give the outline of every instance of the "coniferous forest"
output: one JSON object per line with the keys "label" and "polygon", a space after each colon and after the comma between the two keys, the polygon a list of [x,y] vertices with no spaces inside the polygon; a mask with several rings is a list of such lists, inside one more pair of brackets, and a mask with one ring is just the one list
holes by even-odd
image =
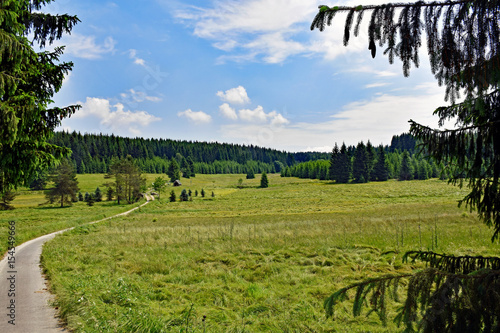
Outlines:
{"label": "coniferous forest", "polygon": [[[333,180],[339,183],[377,181],[392,179],[425,179],[441,176],[437,165],[421,157],[416,150],[416,141],[410,134],[394,135],[390,146],[373,147],[369,140],[366,145],[362,141],[356,146],[335,146],[332,153],[310,152],[286,152],[262,147],[212,142],[180,141],[165,139],[126,138],[113,135],[56,132],[50,142],[60,146],[70,148],[72,152],[71,161],[79,174],[90,173],[107,173],[113,161],[130,155],[143,173],[167,173],[170,164],[174,159],[184,175],[206,174],[279,173],[284,177],[289,176],[325,180]],[[191,172],[185,173],[186,168]]]}

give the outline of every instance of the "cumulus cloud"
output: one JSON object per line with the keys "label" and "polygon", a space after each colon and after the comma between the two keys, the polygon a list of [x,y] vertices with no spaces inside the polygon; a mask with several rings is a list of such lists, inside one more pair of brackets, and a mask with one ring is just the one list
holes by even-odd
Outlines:
{"label": "cumulus cloud", "polygon": [[88,59],[92,60],[101,58],[105,54],[114,52],[115,50],[116,41],[111,37],[106,37],[102,43],[98,43],[95,36],[86,36],[75,33],[66,36],[63,43],[58,42],[55,44],[64,44],[66,47],[65,54],[71,54],[76,57],[81,58]]}
{"label": "cumulus cloud", "polygon": [[131,133],[137,135],[141,133],[141,129],[147,126],[153,122],[161,120],[161,119],[148,113],[145,111],[134,111],[126,110],[123,104],[119,103],[112,105],[108,99],[88,97],[87,98],[85,103],[77,102],[83,106],[72,118],[79,119],[83,118],[94,117],[98,119],[101,125],[114,131],[119,131],[125,129]]}
{"label": "cumulus cloud", "polygon": [[235,110],[226,103],[225,103],[221,105],[220,104],[219,109],[221,114],[226,118],[233,120],[237,120],[238,118],[238,117]]}
{"label": "cumulus cloud", "polygon": [[219,91],[215,94],[222,99],[220,100],[227,102],[231,104],[240,104],[238,105],[246,104],[250,102],[250,100],[244,87],[240,85],[240,86],[224,91],[226,92]]}
{"label": "cumulus cloud", "polygon": [[187,110],[180,112],[178,112],[178,116],[181,117],[186,117],[188,120],[198,124],[207,123],[211,122],[212,118],[211,116],[202,111],[197,111],[197,112],[190,110],[192,109],[187,109]]}
{"label": "cumulus cloud", "polygon": [[274,111],[267,113],[264,111],[263,107],[259,105],[254,110],[248,109],[242,109],[238,111],[239,117],[241,120],[254,123],[262,123],[269,122],[273,126],[281,126],[289,124],[289,120],[288,120],[282,115]]}

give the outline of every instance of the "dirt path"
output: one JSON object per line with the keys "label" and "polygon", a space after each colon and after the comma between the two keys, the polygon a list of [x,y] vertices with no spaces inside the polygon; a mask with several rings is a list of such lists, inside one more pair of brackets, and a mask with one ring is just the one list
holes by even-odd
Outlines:
{"label": "dirt path", "polygon": [[[40,258],[43,244],[57,235],[74,228],[64,230],[45,235],[16,246],[14,255],[7,255],[0,263],[0,332],[7,333],[68,332],[61,325],[57,317],[57,310],[48,305],[52,295],[48,292],[45,279],[40,266]],[[150,202],[154,197],[146,195],[147,202],[126,212],[109,217],[89,224],[101,222],[113,218],[126,215]]]}

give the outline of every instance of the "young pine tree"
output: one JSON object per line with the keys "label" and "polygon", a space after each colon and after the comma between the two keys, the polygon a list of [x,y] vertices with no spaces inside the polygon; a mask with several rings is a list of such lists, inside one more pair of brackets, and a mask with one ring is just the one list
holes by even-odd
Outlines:
{"label": "young pine tree", "polygon": [[261,188],[267,188],[269,185],[269,183],[267,175],[264,171],[261,176],[260,185]]}

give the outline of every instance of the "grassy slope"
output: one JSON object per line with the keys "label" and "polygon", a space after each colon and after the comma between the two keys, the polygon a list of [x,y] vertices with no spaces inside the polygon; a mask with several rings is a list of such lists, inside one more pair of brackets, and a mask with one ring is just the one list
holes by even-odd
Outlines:
{"label": "grassy slope", "polygon": [[[325,318],[322,306],[324,299],[336,289],[359,280],[388,273],[409,271],[411,267],[400,263],[400,256],[405,250],[421,248],[456,254],[499,254],[499,246],[490,244],[490,232],[472,215],[456,207],[456,202],[465,192],[437,180],[340,185],[317,181],[281,178],[277,175],[269,175],[271,188],[258,189],[259,179],[245,180],[243,189],[235,188],[241,175],[199,175],[193,179],[183,181],[185,186],[175,189],[178,197],[182,188],[207,191],[207,198],[195,197],[192,202],[167,203],[169,189],[163,193],[163,200],[154,202],[127,217],[97,225],[80,227],[49,242],[43,251],[43,261],[62,312],[71,327],[79,332],[158,332],[162,331],[187,332],[284,332],[363,331],[382,332],[397,330],[392,326],[382,328],[375,315],[352,319],[348,303],[340,305],[336,322]],[[393,250],[399,253],[381,254]],[[216,198],[209,196],[213,190]]]}

